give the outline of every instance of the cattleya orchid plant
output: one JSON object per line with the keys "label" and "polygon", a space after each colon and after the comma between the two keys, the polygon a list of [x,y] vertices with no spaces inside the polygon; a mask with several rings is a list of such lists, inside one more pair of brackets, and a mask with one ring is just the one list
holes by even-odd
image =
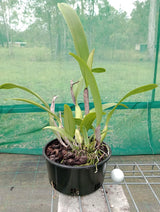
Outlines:
{"label": "cattleya orchid plant", "polygon": [[[92,68],[94,54],[95,50],[93,49],[89,54],[89,50],[85,34],[81,23],[79,18],[74,10],[68,5],[64,3],[59,3],[58,7],[61,12],[62,13],[70,31],[73,39],[76,52],[76,54],[70,53],[71,56],[78,62],[81,72],[81,78],[76,82],[71,81],[70,86],[71,94],[73,102],[75,106],[75,115],[74,117],[70,107],[66,103],[64,106],[64,111],[58,115],[55,112],[55,104],[56,96],[54,96],[51,106],[41,97],[36,93],[25,87],[10,83],[2,84],[0,87],[0,89],[9,89],[18,88],[23,90],[33,95],[43,103],[41,104],[29,99],[13,98],[16,100],[26,102],[35,105],[49,113],[49,120],[50,126],[45,127],[45,129],[51,129],[54,133],[59,141],[64,147],[68,147],[74,151],[82,151],[86,153],[88,159],[87,164],[94,164],[98,163],[100,158],[103,153],[99,154],[99,147],[104,140],[107,134],[109,121],[117,107],[120,105],[128,107],[121,103],[128,97],[140,93],[151,90],[156,88],[158,86],[155,84],[149,84],[135,89],[126,94],[118,103],[114,103],[102,104],[100,95],[96,81],[94,76],[94,72],[99,73],[105,72],[105,68]],[[84,97],[84,103],[85,111],[82,111],[78,103],[78,96],[80,93],[83,89]],[[88,93],[90,87],[91,94],[93,98],[94,108],[92,109],[89,108],[89,95]],[[105,124],[103,129],[100,128],[101,121],[103,116],[106,116]],[[104,109],[111,108],[107,115]]]}

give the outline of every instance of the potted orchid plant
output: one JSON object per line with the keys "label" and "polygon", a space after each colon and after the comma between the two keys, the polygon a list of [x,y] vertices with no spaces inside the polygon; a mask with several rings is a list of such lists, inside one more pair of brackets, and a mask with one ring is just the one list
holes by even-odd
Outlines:
{"label": "potted orchid plant", "polygon": [[[102,104],[100,95],[94,73],[99,73],[106,72],[104,68],[92,68],[94,54],[95,50],[89,51],[87,40],[81,23],[79,18],[75,11],[68,5],[64,3],[59,3],[58,7],[64,18],[67,24],[72,36],[76,52],[76,54],[70,53],[71,56],[78,62],[81,73],[81,78],[76,82],[71,81],[70,86],[71,95],[75,108],[74,114],[70,107],[66,103],[64,106],[64,111],[63,111],[57,115],[55,112],[55,104],[56,96],[54,96],[51,106],[41,97],[36,93],[25,87],[11,83],[7,83],[0,85],[0,89],[9,89],[18,88],[33,95],[40,100],[42,104],[29,99],[15,98],[14,100],[26,102],[35,105],[48,112],[50,125],[44,128],[52,130],[56,137],[56,138],[48,143],[44,148],[43,153],[47,163],[49,179],[50,183],[59,191],[71,195],[85,195],[95,191],[102,185],[104,179],[104,175],[106,167],[106,163],[109,159],[111,155],[111,149],[104,141],[108,131],[108,124],[114,112],[119,105],[126,107],[122,102],[130,96],[157,88],[157,84],[151,84],[139,87],[129,92],[116,103]],[[83,112],[78,103],[78,97],[81,91],[83,91],[84,103],[84,110]],[[89,104],[89,89],[93,98],[94,108],[90,109]],[[104,126],[101,130],[102,117],[106,117]],[[107,115],[105,110],[111,108]]]}

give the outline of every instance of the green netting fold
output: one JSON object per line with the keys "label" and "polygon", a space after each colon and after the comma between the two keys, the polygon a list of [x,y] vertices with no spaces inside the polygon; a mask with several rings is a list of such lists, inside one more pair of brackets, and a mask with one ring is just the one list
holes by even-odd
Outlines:
{"label": "green netting fold", "polygon": [[[160,154],[160,135],[159,131],[160,127],[159,117],[160,111],[160,102],[125,102],[129,109],[120,108],[116,111],[111,120],[109,124],[109,131],[105,141],[110,145],[112,149],[113,155],[127,155],[150,154]],[[51,132],[47,130],[43,130],[44,127],[48,125],[48,114],[45,112],[39,111],[39,109],[33,106],[29,105],[16,105],[12,106],[1,106],[0,121],[0,153],[33,154],[42,155],[42,150],[45,144],[55,137]],[[65,104],[56,104],[56,111],[62,110],[64,105]],[[74,111],[74,105],[70,104],[70,105]],[[79,105],[83,108],[85,106],[82,104]],[[91,108],[94,105],[91,103]],[[102,128],[104,121],[103,119]]]}
{"label": "green netting fold", "polygon": [[[20,113],[37,112],[44,112],[43,110],[33,105],[27,104],[22,104],[18,105],[0,105],[0,114],[5,113]],[[160,108],[160,101],[156,101],[152,102],[124,102],[124,103],[128,108],[129,109],[144,109],[149,107],[152,108]],[[63,102],[62,104],[56,104],[55,106],[55,110],[56,112],[65,110],[64,109],[64,104]],[[66,104],[67,104],[72,108],[70,109],[74,110],[74,105],[70,103],[65,103]],[[78,105],[80,106],[83,111],[84,109],[84,105],[85,104],[81,103]],[[90,108],[93,108],[94,106],[94,104],[92,103],[90,103]],[[118,109],[126,109],[125,107],[119,106]],[[105,101],[104,105],[106,103]]]}

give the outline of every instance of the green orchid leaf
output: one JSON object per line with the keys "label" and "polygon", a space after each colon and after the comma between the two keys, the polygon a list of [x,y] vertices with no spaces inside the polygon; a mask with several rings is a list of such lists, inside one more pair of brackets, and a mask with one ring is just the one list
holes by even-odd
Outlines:
{"label": "green orchid leaf", "polygon": [[[86,65],[88,69],[89,69],[89,68],[84,60],[78,56],[73,53],[68,53],[73,57],[74,57],[79,64],[79,65],[83,79],[85,83],[85,87],[88,87],[88,85],[86,73]],[[80,61],[81,60],[83,61]]]}
{"label": "green orchid leaf", "polygon": [[73,117],[73,115],[71,109],[68,105],[65,104],[64,107],[64,128],[67,133],[72,137],[74,137],[75,129],[75,121]]}
{"label": "green orchid leaf", "polygon": [[120,103],[119,106],[126,107],[124,108],[128,109],[128,106],[124,104]]}
{"label": "green orchid leaf", "polygon": [[[105,103],[107,104],[102,104],[103,111],[104,110],[108,109],[116,105],[118,104],[116,103]],[[119,105],[124,107],[127,108],[129,108],[124,104],[120,103]]]}
{"label": "green orchid leaf", "polygon": [[75,137],[76,141],[78,144],[82,144],[83,143],[83,139],[81,135],[79,130],[77,128],[75,131]]}
{"label": "green orchid leaf", "polygon": [[45,100],[36,93],[29,89],[25,87],[11,83],[6,83],[1,85],[0,84],[0,89],[9,89],[18,88],[23,90],[35,96],[36,97],[49,109],[49,106]]}
{"label": "green orchid leaf", "polygon": [[130,96],[145,92],[151,90],[155,89],[155,88],[159,86],[156,84],[147,84],[149,85],[142,86],[135,89],[134,89],[126,94],[119,102],[123,102],[122,101]]}
{"label": "green orchid leaf", "polygon": [[93,60],[95,49],[93,49],[89,55],[87,62],[88,67],[91,69],[92,69]]}
{"label": "green orchid leaf", "polygon": [[63,138],[67,137],[68,138],[70,142],[74,143],[75,142],[73,138],[65,131],[65,129],[53,126],[48,126],[43,128],[44,129],[51,129],[53,131],[58,132],[61,136]]}
{"label": "green orchid leaf", "polygon": [[94,68],[93,67],[92,72],[97,73],[104,73],[106,70],[103,68]]}
{"label": "green orchid leaf", "polygon": [[81,109],[77,103],[75,106],[75,118],[83,119],[82,118],[82,113]]}
{"label": "green orchid leaf", "polygon": [[89,141],[87,130],[83,125],[81,132],[82,130],[82,134],[84,139],[84,144],[87,149],[89,149],[90,142]]}
{"label": "green orchid leaf", "polygon": [[149,85],[142,86],[135,89],[134,89],[126,94],[115,106],[109,113],[106,120],[105,126],[102,132],[103,134],[103,136],[101,136],[101,141],[103,141],[107,133],[108,127],[108,125],[109,121],[113,114],[116,109],[121,103],[123,101],[127,98],[133,95],[134,95],[145,92],[151,90],[155,89],[155,88],[159,86],[156,84],[147,84]]}
{"label": "green orchid leaf", "polygon": [[96,118],[96,114],[94,111],[93,113],[89,113],[85,116],[80,125],[80,128],[81,132],[84,126],[88,132],[89,129],[92,129],[92,124]]}
{"label": "green orchid leaf", "polygon": [[[105,110],[112,107],[116,105],[118,103],[104,103],[106,104],[102,104],[102,109]],[[95,112],[95,108],[93,108],[89,111],[91,112]]]}
{"label": "green orchid leaf", "polygon": [[83,60],[87,61],[89,54],[89,50],[85,33],[83,27],[79,18],[75,11],[68,5],[64,3],[58,3],[58,7],[64,17],[65,20],[71,33],[74,43],[75,48],[78,56],[79,56],[84,59]]}
{"label": "green orchid leaf", "polygon": [[83,120],[79,118],[75,118],[74,117],[75,123],[76,126],[80,126],[82,121]]}
{"label": "green orchid leaf", "polygon": [[51,110],[46,107],[32,100],[19,98],[12,98],[12,100],[20,101],[28,103],[36,106],[44,110],[50,114],[48,115],[52,115],[58,122],[59,123],[61,123],[59,117],[55,115],[55,114],[50,111]]}
{"label": "green orchid leaf", "polygon": [[116,105],[118,103],[105,103],[107,104],[102,104],[103,111],[104,110],[108,109]]}
{"label": "green orchid leaf", "polygon": [[[81,67],[83,67],[83,69],[85,73],[86,80],[89,85],[93,99],[94,104],[96,113],[97,125],[97,127],[100,123],[102,118],[102,107],[101,100],[97,84],[95,78],[93,74],[84,60],[78,56],[72,53],[70,53],[78,62]],[[82,74],[83,76],[83,73]]]}
{"label": "green orchid leaf", "polygon": [[81,77],[78,82],[73,85],[73,91],[76,101],[77,101],[78,96],[83,88],[84,86],[84,81],[83,77]]}

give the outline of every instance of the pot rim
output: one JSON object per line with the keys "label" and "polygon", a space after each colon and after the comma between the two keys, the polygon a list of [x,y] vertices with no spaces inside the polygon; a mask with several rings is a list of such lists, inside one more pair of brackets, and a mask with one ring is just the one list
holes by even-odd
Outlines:
{"label": "pot rim", "polygon": [[[95,164],[91,165],[85,165],[77,166],[79,165],[75,166],[77,165],[72,166],[58,163],[54,161],[52,161],[47,157],[46,153],[46,149],[49,145],[49,144],[55,140],[57,139],[53,139],[53,140],[49,142],[44,146],[43,151],[43,155],[47,161],[54,165],[55,165],[62,168],[73,169],[80,169],[91,168],[95,168],[96,166]],[[109,153],[107,157],[108,158],[106,158],[97,164],[97,167],[100,166],[100,165],[105,163],[110,159],[111,155],[112,152],[110,147],[109,145],[105,143],[105,144],[107,148]]]}

